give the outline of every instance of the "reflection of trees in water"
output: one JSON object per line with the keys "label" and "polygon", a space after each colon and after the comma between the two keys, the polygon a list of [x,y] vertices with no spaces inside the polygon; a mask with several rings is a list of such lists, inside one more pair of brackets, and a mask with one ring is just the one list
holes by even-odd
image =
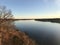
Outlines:
{"label": "reflection of trees in water", "polygon": [[4,6],[0,6],[0,25],[12,25],[13,23],[12,24],[13,21],[12,20],[8,20],[8,21],[5,19],[13,19],[13,16],[11,10],[9,10]]}

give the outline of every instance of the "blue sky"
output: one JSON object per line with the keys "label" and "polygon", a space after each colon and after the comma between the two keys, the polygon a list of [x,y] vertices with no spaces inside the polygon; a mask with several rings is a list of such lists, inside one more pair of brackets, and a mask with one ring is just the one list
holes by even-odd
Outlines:
{"label": "blue sky", "polygon": [[59,17],[60,15],[60,0],[0,0],[0,5],[4,5],[8,8],[12,10],[13,15],[17,18],[21,18],[24,17],[22,18],[29,17],[27,18],[31,17],[29,18],[37,17],[38,18],[42,16],[43,17],[48,17],[46,16],[51,17]]}

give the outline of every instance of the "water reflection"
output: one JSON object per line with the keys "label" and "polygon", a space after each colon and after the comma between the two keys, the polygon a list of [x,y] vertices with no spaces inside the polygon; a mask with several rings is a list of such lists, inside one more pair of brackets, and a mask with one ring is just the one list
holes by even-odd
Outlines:
{"label": "water reflection", "polygon": [[19,21],[15,22],[17,28],[21,30],[22,31],[26,32],[30,37],[36,40],[39,44],[40,45],[59,45],[60,41],[59,38],[60,40],[60,24],[47,22],[43,22],[31,21]]}

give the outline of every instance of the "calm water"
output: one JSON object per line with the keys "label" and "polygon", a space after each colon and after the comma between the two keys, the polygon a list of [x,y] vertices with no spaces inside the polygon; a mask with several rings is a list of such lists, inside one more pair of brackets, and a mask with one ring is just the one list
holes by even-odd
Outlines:
{"label": "calm water", "polygon": [[41,22],[32,20],[27,21],[29,20],[25,21],[16,21],[15,24],[16,26],[20,31],[24,31],[25,32],[33,39],[38,43],[40,44],[38,45],[60,45],[59,42],[60,44],[60,24],[58,23],[45,22]]}

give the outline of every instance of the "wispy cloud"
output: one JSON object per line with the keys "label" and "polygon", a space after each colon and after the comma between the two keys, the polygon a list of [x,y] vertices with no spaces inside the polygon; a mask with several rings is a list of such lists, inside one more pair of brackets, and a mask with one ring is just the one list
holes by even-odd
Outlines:
{"label": "wispy cloud", "polygon": [[55,0],[55,4],[59,7],[60,7],[60,0]]}
{"label": "wispy cloud", "polygon": [[59,7],[60,7],[60,0],[43,0],[43,2],[47,3],[48,2],[52,2]]}

